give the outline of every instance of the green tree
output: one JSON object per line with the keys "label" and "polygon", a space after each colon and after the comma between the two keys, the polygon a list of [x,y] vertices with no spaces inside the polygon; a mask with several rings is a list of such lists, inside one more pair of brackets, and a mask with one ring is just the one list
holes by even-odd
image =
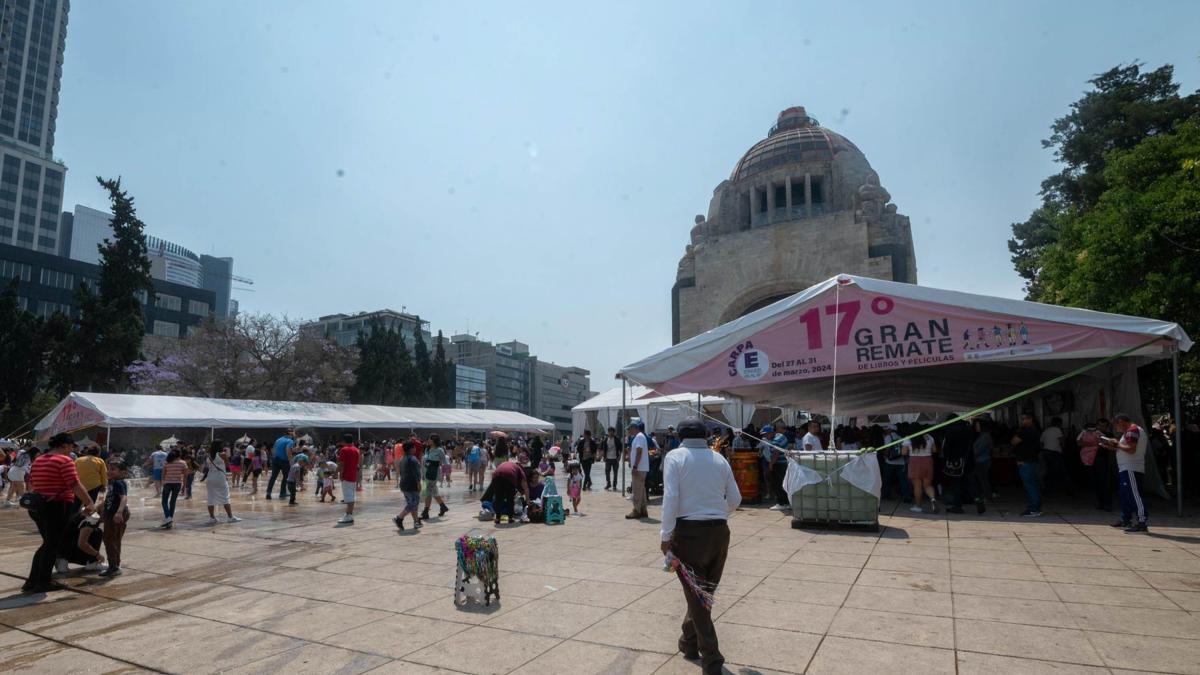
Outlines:
{"label": "green tree", "polygon": [[421,385],[417,369],[411,352],[403,335],[398,335],[397,370],[399,383],[398,390],[398,398],[395,404],[402,405],[419,405]]}
{"label": "green tree", "polygon": [[420,321],[418,317],[417,324],[418,328],[415,332],[414,359],[415,375],[415,387],[410,393],[410,400],[409,405],[424,407],[433,406],[433,394],[432,390],[433,374],[433,369],[428,346],[425,341],[420,330]]}
{"label": "green tree", "polygon": [[1043,300],[1043,287],[1040,278],[1043,252],[1060,237],[1064,219],[1078,215],[1093,207],[1109,185],[1105,172],[1110,152],[1132,149],[1145,139],[1171,132],[1175,125],[1200,111],[1200,95],[1179,96],[1179,85],[1173,81],[1173,67],[1167,64],[1153,71],[1143,71],[1141,64],[1114,67],[1089,81],[1093,88],[1071,106],[1070,112],[1053,123],[1050,137],[1042,142],[1044,148],[1052,149],[1062,169],[1041,183],[1043,203],[1026,221],[1013,224],[1009,247],[1016,270],[1026,281],[1026,291],[1030,299]]}
{"label": "green tree", "polygon": [[113,215],[111,222],[112,236],[99,245],[101,260],[97,294],[84,283],[77,294],[80,315],[75,340],[75,353],[87,357],[78,359],[76,387],[93,391],[119,391],[128,385],[127,368],[138,359],[145,330],[141,295],[153,299],[153,291],[143,223],[136,215],[133,198],[121,188],[120,179],[108,180],[97,177],[98,182],[108,191]]}
{"label": "green tree", "polygon": [[399,405],[404,403],[407,371],[411,366],[411,358],[401,335],[396,331],[384,328],[380,322],[372,321],[369,332],[360,332],[358,339],[359,364],[355,371],[356,379],[355,385],[351,390],[351,400],[356,403],[366,403],[378,405]]}
{"label": "green tree", "polygon": [[34,411],[30,411],[30,405],[34,399],[43,375],[44,344],[41,338],[42,320],[19,307],[17,291],[19,281],[13,277],[0,293],[0,434],[7,434],[23,424]]}
{"label": "green tree", "polygon": [[433,405],[439,407],[455,407],[455,373],[453,361],[447,359],[444,346],[445,339],[440,329],[436,337],[434,357],[431,365],[432,371],[431,394]]}
{"label": "green tree", "polygon": [[[1200,113],[1170,132],[1152,135],[1129,150],[1115,150],[1106,155],[1103,183],[1106,187],[1092,208],[1060,219],[1057,241],[1044,248],[1040,276],[1041,298],[1047,302],[1160,319],[1179,323],[1191,336],[1200,335],[1200,241],[1200,180],[1187,161],[1200,155]],[[1156,412],[1169,411],[1170,392],[1162,366],[1144,373],[1146,408]],[[1183,388],[1191,393],[1192,408],[1196,407],[1195,392],[1200,391],[1200,352],[1182,355]]]}

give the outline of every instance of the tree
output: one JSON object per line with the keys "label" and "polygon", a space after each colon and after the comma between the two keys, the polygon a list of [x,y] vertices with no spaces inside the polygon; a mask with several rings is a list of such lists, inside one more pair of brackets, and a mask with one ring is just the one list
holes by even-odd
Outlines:
{"label": "tree", "polygon": [[293,401],[345,402],[352,386],[358,357],[354,349],[341,346],[321,335],[301,331],[297,323],[286,318],[267,315],[239,314],[236,320],[209,320],[185,340],[173,341],[155,359],[137,361],[127,369],[134,387],[145,393],[209,397]]}
{"label": "tree", "polygon": [[139,356],[145,329],[141,295],[154,298],[143,223],[137,218],[132,197],[121,189],[120,179],[108,180],[97,177],[98,182],[108,191],[113,215],[110,222],[113,232],[99,247],[101,257],[98,294],[83,283],[77,293],[80,317],[74,341],[75,353],[87,356],[78,360],[76,371],[76,386],[95,391],[120,391],[128,382],[127,369]]}
{"label": "tree", "polygon": [[396,331],[384,328],[380,322],[372,321],[369,332],[360,332],[358,337],[359,361],[355,371],[355,383],[350,394],[352,402],[380,405],[401,405],[405,400],[406,370],[411,367],[411,360],[401,335]]}
{"label": "tree", "polygon": [[428,348],[420,329],[420,321],[418,317],[415,334],[414,363],[416,374],[416,387],[410,392],[411,397],[408,405],[427,407],[433,404],[432,389],[432,365]]}
{"label": "tree", "polygon": [[[1188,161],[1200,156],[1200,113],[1170,132],[1153,134],[1129,150],[1114,150],[1106,156],[1102,182],[1106,187],[1089,210],[1061,218],[1057,240],[1044,248],[1039,278],[1041,298],[1049,302],[1131,315],[1152,317],[1179,323],[1190,335],[1200,334],[1200,228],[1200,180]],[[1157,411],[1167,411],[1171,393],[1165,371],[1161,368],[1145,373],[1147,408]],[[1200,391],[1200,361],[1197,353],[1182,355],[1182,386],[1191,393],[1191,405],[1197,407],[1195,392]]]}
{"label": "tree", "polygon": [[432,404],[437,407],[455,407],[455,390],[456,380],[453,362],[447,359],[444,347],[445,340],[440,329],[436,337],[434,357],[431,366],[432,371],[431,392]]}
{"label": "tree", "polygon": [[41,339],[42,325],[41,319],[19,307],[17,294],[18,280],[13,277],[0,294],[0,434],[5,434],[27,421],[30,412],[29,408],[42,378],[44,351],[43,343]]}
{"label": "tree", "polygon": [[1144,139],[1171,132],[1175,125],[1200,111],[1200,95],[1179,96],[1179,85],[1173,81],[1173,66],[1167,65],[1144,73],[1139,63],[1112,68],[1089,81],[1093,88],[1071,106],[1070,112],[1053,123],[1050,138],[1042,141],[1043,147],[1054,150],[1054,158],[1063,165],[1062,170],[1043,181],[1041,187],[1043,203],[1025,222],[1012,224],[1013,238],[1008,242],[1015,268],[1025,280],[1028,298],[1043,300],[1040,279],[1043,252],[1059,238],[1062,228],[1062,219],[1083,213],[1095,205],[1108,186],[1105,172],[1110,152],[1135,148]]}

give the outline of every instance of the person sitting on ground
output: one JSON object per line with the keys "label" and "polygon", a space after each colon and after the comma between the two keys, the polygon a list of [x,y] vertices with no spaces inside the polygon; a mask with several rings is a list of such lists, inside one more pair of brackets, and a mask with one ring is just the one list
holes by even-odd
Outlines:
{"label": "person sitting on ground", "polygon": [[88,514],[77,510],[71,517],[59,548],[59,574],[67,573],[67,563],[82,565],[86,571],[98,571],[105,558],[99,549],[102,544],[104,535],[100,525],[100,514]]}

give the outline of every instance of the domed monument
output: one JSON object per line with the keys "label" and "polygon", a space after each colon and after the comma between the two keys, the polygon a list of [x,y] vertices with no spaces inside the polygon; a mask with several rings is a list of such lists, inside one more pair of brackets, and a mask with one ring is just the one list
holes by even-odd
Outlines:
{"label": "domed monument", "polygon": [[916,284],[917,274],[909,218],[900,214],[862,152],[850,140],[821,126],[802,106],[783,110],[766,138],[750,148],[736,165],[730,178],[717,185],[706,217],[698,214],[672,290],[673,342],[679,342],[753,311],[842,272]]}

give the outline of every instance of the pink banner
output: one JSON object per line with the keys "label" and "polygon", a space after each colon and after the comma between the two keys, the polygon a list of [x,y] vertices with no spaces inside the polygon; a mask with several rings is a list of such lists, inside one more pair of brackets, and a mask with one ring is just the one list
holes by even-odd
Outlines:
{"label": "pink banner", "polygon": [[726,390],[756,384],[830,377],[835,370],[842,375],[960,363],[1017,360],[1054,354],[1069,358],[1072,352],[1101,348],[1122,349],[1145,343],[1147,336],[1048,321],[1040,321],[866,292],[856,285],[842,286],[836,300],[833,292],[822,295],[750,338],[731,346],[726,353],[657,388],[662,393]]}
{"label": "pink banner", "polygon": [[45,434],[49,436],[63,432],[70,432],[98,425],[104,422],[104,417],[95,411],[72,400],[68,400],[66,404],[55,418]]}

